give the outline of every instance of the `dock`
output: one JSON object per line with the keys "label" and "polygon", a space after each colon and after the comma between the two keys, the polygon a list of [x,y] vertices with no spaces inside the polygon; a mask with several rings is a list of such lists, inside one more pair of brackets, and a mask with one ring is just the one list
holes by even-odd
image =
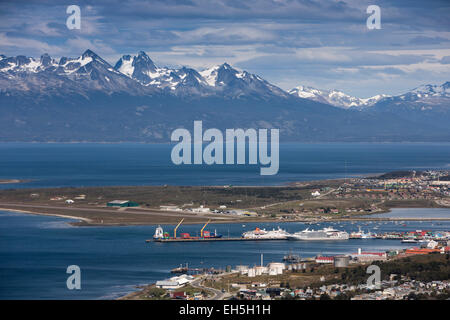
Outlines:
{"label": "dock", "polygon": [[226,237],[222,238],[173,238],[163,239],[165,238],[159,239],[149,239],[145,241],[148,242],[200,242],[207,242],[214,241],[218,242],[223,241],[266,241],[283,240],[287,241],[287,239],[277,238],[251,238],[233,237],[235,238],[229,237]]}
{"label": "dock", "polygon": [[147,239],[146,242],[204,242],[217,241],[215,242],[224,241],[248,241],[287,240],[287,238],[255,238],[233,237],[222,237],[220,234],[218,237],[215,231],[212,235],[210,231],[205,231],[205,227],[212,221],[208,220],[200,230],[200,236],[192,236],[188,233],[181,233],[181,236],[177,236],[177,231],[180,226],[183,222],[184,218],[179,221],[179,222],[174,229],[173,236],[170,236],[168,232],[164,232],[160,225],[156,230],[153,239]]}

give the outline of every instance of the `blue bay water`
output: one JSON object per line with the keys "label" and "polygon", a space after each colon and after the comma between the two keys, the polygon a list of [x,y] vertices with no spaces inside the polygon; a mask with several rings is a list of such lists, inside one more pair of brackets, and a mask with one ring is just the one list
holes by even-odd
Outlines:
{"label": "blue bay water", "polygon": [[[246,242],[148,244],[144,241],[153,235],[156,226],[104,227],[71,227],[64,218],[0,212],[0,299],[80,299],[115,298],[133,290],[135,285],[151,283],[168,277],[170,269],[187,262],[194,267],[223,267],[230,265],[259,263],[260,253],[264,254],[266,262],[279,260],[290,250],[305,257],[323,254],[351,253],[361,247],[366,250],[381,250],[409,246],[394,240],[352,240],[341,242],[319,243],[286,241]],[[12,188],[114,185],[279,185],[293,181],[337,178],[399,170],[449,169],[450,144],[281,144],[280,149],[280,170],[277,176],[264,177],[259,175],[259,166],[176,166],[171,163],[170,154],[172,146],[148,144],[54,144],[0,143],[0,179],[31,179],[29,183],[0,185],[0,189]],[[304,229],[305,225],[298,223],[282,224],[212,225],[208,226],[225,235],[236,236],[257,226],[269,228],[280,226],[292,232]],[[419,229],[436,230],[450,230],[449,222],[411,222],[404,227],[393,223],[377,223],[379,229],[374,231],[402,231]],[[68,290],[66,286],[66,267],[73,264],[80,265],[82,272],[82,291]],[[343,223],[335,227],[349,231],[357,230],[358,224]],[[201,226],[183,226],[183,231],[196,234]],[[365,231],[370,230],[375,224],[361,225]],[[413,215],[434,212],[417,210]],[[174,226],[163,226],[170,232]],[[441,216],[449,213],[435,212]]]}
{"label": "blue bay water", "polygon": [[[382,240],[372,239],[323,242],[282,241],[180,243],[145,243],[154,234],[155,226],[89,227],[73,227],[68,224],[70,220],[56,217],[30,215],[10,212],[0,212],[0,299],[109,299],[116,298],[134,290],[136,285],[148,284],[169,277],[171,269],[185,263],[192,267],[208,267],[223,268],[228,265],[235,266],[239,264],[252,265],[259,264],[260,254],[264,254],[264,262],[281,261],[283,256],[290,251],[303,257],[310,257],[320,254],[324,255],[354,253],[359,248],[378,251],[409,247],[413,244],[403,244],[398,240]],[[408,221],[403,223],[385,222],[352,223],[348,222],[315,224],[309,228],[320,228],[331,225],[341,230],[357,231],[359,226],[365,231],[385,232],[389,231],[428,230],[450,230],[450,221],[433,222],[427,221]],[[244,226],[240,224],[211,224],[208,230],[215,230],[225,236],[240,236],[242,232],[259,227],[270,229],[279,226],[292,233],[307,227],[301,223],[272,223],[248,224]],[[66,268],[70,265],[78,265],[81,269],[81,290],[68,290],[66,286]],[[180,230],[194,235],[200,231],[201,225],[183,225]],[[422,209],[423,215],[432,213],[434,209]],[[450,208],[444,214],[441,210],[439,214],[450,218]],[[163,226],[166,231],[172,232],[174,226]]]}
{"label": "blue bay water", "polygon": [[450,169],[450,143],[419,144],[386,143],[382,144],[360,143],[307,144],[303,143],[280,144],[280,165],[279,174],[272,176],[260,176],[260,165],[173,165],[170,157],[172,146],[168,144],[105,144],[85,143],[63,144],[19,143],[0,143],[0,179],[30,179],[30,182],[21,184],[0,184],[0,189],[11,188],[39,187],[122,185],[222,185],[228,184],[237,185],[280,185],[288,182],[309,180],[338,178],[400,170]]}

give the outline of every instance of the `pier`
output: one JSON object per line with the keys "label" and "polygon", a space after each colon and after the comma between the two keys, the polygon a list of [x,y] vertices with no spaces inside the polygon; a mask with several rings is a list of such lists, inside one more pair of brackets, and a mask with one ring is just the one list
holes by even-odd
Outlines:
{"label": "pier", "polygon": [[200,242],[221,241],[263,241],[286,240],[288,239],[274,238],[256,238],[228,237],[225,237],[221,238],[170,238],[166,239],[162,238],[158,239],[149,239],[145,241],[147,242]]}

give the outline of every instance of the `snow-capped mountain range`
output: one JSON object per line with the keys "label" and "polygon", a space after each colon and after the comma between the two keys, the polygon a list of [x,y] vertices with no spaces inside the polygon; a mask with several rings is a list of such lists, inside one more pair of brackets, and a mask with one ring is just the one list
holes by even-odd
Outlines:
{"label": "snow-capped mountain range", "polygon": [[237,97],[243,94],[253,94],[287,96],[284,91],[272,85],[258,76],[249,73],[245,71],[240,71],[225,63],[213,67],[199,72],[191,68],[183,67],[179,69],[175,69],[164,67],[157,67],[151,59],[147,56],[145,52],[141,51],[136,56],[124,55],[115,65],[114,69],[129,77],[138,81],[145,86],[154,86],[160,89],[164,89],[169,90],[176,94],[180,93],[184,94],[188,93],[195,94],[208,95],[220,93],[231,96]]}
{"label": "snow-capped mountain range", "polygon": [[407,101],[412,102],[421,101],[426,102],[432,98],[450,98],[450,82],[447,82],[441,85],[423,85],[403,94],[397,96],[393,96],[382,94],[367,98],[360,98],[348,95],[341,91],[337,90],[322,90],[305,86],[299,86],[289,91],[289,93],[295,96],[320,102],[343,108],[359,108],[359,109],[373,106],[379,102],[387,100],[392,101]]}
{"label": "snow-capped mountain range", "polygon": [[177,68],[159,67],[143,51],[135,55],[123,55],[113,66],[89,49],[79,57],[55,59],[46,54],[37,59],[23,56],[9,57],[0,54],[0,141],[118,141],[169,142],[174,128],[189,128],[195,120],[203,120],[205,125],[223,130],[227,128],[279,128],[281,141],[304,141],[308,142],[339,141],[450,141],[450,105],[449,82],[439,85],[425,85],[398,96],[379,95],[365,99],[356,98],[336,90],[322,90],[301,86],[287,92],[256,75],[233,67],[226,63],[199,71],[186,67]]}
{"label": "snow-capped mountain range", "polygon": [[291,97],[306,99],[346,109],[362,109],[376,105],[380,101],[388,100],[393,101],[422,101],[431,98],[450,98],[449,82],[439,85],[423,85],[404,94],[395,97],[383,94],[376,95],[369,98],[358,98],[337,90],[323,90],[305,86],[299,86],[287,92],[270,83],[258,76],[235,68],[226,63],[201,71],[186,67],[178,68],[158,67],[145,52],[141,51],[136,56],[126,55],[122,56],[116,63],[114,67],[90,50],[86,50],[79,58],[70,58],[62,57],[58,61],[45,54],[38,59],[23,56],[9,57],[0,54],[0,91],[25,91],[54,92],[55,88],[67,87],[69,91],[83,90],[102,90],[106,92],[126,92],[140,95],[162,93],[167,93],[179,96],[219,96],[235,98],[250,96],[264,99],[274,97],[286,98]]}
{"label": "snow-capped mountain range", "polygon": [[107,92],[127,92],[136,94],[163,93],[168,93],[176,95],[219,96],[238,98],[242,96],[257,96],[264,99],[270,97],[289,97],[287,93],[258,76],[244,71],[240,71],[225,63],[200,72],[190,68],[184,67],[177,69],[156,66],[146,53],[141,51],[136,56],[124,55],[117,62],[114,67],[90,50],[86,50],[79,58],[70,58],[62,57],[58,61],[45,54],[39,59],[22,56],[12,57],[0,56],[0,82],[2,91],[33,90],[43,91],[45,87],[64,86],[72,88],[83,87],[87,89],[103,90]]}
{"label": "snow-capped mountain range", "polygon": [[366,99],[362,98],[354,97],[337,90],[324,90],[316,89],[311,87],[303,86],[299,86],[289,91],[289,93],[295,96],[302,98],[313,100],[319,102],[332,105],[337,107],[348,108],[354,108],[369,107],[375,104],[382,99],[388,97],[388,95],[381,94]]}

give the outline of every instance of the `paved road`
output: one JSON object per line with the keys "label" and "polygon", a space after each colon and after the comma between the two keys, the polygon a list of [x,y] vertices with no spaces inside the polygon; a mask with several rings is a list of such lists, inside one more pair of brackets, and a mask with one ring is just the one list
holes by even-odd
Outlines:
{"label": "paved road", "polygon": [[227,297],[231,295],[230,294],[226,292],[225,293],[219,290],[214,288],[202,286],[200,283],[206,278],[203,276],[201,276],[199,277],[190,283],[191,285],[192,286],[196,288],[214,293],[214,296],[206,298],[208,299],[206,300],[222,300]]}
{"label": "paved road", "polygon": [[[54,209],[61,210],[61,213],[66,212],[84,212],[113,213],[117,213],[120,209],[103,208],[95,207],[90,208],[86,207],[70,206],[57,206],[53,205],[33,204],[11,203],[0,203],[0,209],[10,209],[17,208],[17,210],[29,208],[30,209]],[[126,212],[130,212],[135,214],[170,217],[170,216],[192,218],[207,218],[215,220],[234,220],[233,217],[219,217],[212,215],[201,214],[191,213],[185,213],[165,211],[151,210],[147,209],[129,208],[125,208]]]}
{"label": "paved road", "polygon": [[319,199],[331,193],[337,189],[331,188],[328,192],[324,193],[319,196],[318,196],[314,199]]}

